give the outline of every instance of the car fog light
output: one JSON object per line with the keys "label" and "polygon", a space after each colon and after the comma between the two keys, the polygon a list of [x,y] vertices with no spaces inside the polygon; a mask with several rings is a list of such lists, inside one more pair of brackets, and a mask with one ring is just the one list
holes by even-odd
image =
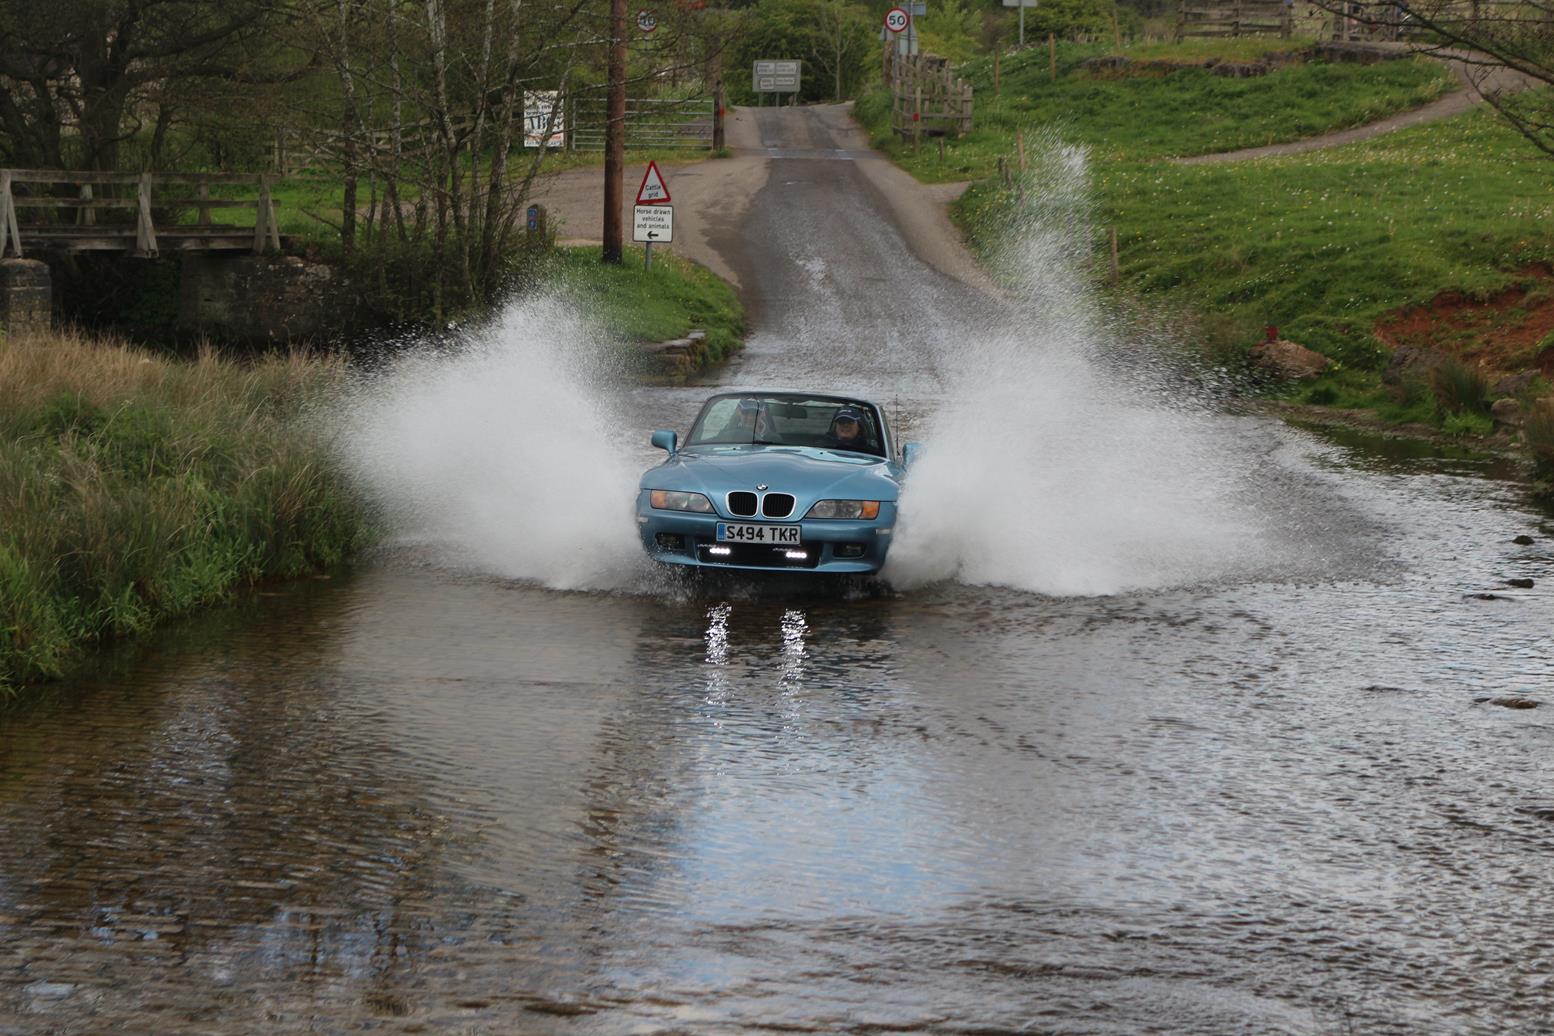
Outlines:
{"label": "car fog light", "polygon": [[862,544],[841,544],[836,547],[834,552],[836,557],[841,558],[855,558],[862,557],[865,552],[865,546]]}

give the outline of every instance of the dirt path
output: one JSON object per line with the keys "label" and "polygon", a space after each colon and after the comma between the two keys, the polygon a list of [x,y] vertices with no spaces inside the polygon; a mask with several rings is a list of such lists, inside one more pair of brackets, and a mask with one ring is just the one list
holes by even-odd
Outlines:
{"label": "dirt path", "polygon": [[1493,70],[1486,76],[1482,67],[1470,64],[1458,58],[1443,58],[1462,83],[1462,88],[1418,108],[1357,127],[1284,143],[1177,159],[1173,164],[1190,165],[1205,165],[1295,154],[1335,147],[1369,139],[1398,130],[1455,116],[1482,102],[1482,91],[1513,92],[1528,88],[1532,83],[1525,77],[1504,69]]}
{"label": "dirt path", "polygon": [[[857,168],[881,202],[911,253],[938,271],[981,290],[992,290],[990,282],[963,246],[960,235],[947,216],[946,206],[966,185],[923,185],[868,146],[866,137],[851,118],[850,105],[824,105],[782,110],[730,109],[728,141],[733,157],[688,163],[660,162],[675,205],[675,242],[672,249],[709,267],[741,289],[751,267],[740,231],[753,200],[766,186],[776,160],[818,156],[842,160]],[[533,199],[547,206],[561,241],[596,244],[602,240],[602,169],[591,168],[563,171],[537,186]],[[624,171],[623,215],[629,229],[632,204],[645,167],[633,164]]]}

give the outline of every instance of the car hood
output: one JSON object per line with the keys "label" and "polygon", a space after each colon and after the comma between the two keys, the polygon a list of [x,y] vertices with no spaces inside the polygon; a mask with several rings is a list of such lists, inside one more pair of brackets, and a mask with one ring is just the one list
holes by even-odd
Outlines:
{"label": "car hood", "polygon": [[710,497],[721,509],[723,495],[733,490],[755,490],[757,485],[767,485],[771,491],[793,493],[805,508],[816,500],[832,498],[896,501],[899,490],[895,467],[884,459],[813,448],[789,447],[729,446],[684,450],[643,474],[641,489],[663,489],[700,492]]}

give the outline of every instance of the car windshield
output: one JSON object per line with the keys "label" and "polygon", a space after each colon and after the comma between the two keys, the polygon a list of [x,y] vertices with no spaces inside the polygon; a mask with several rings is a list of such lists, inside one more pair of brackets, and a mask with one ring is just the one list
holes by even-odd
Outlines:
{"label": "car windshield", "polygon": [[798,446],[842,450],[883,456],[885,452],[877,415],[872,404],[838,399],[809,399],[799,396],[749,396],[719,396],[708,403],[691,431],[686,446],[725,444]]}

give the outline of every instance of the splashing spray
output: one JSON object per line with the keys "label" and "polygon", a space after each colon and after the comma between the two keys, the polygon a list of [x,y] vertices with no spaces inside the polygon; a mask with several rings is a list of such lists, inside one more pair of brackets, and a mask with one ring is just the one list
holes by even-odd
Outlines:
{"label": "splashing spray", "polygon": [[1261,515],[1235,487],[1247,484],[1246,462],[1237,462],[1223,418],[1182,399],[1183,386],[1141,357],[1145,343],[1130,342],[1122,324],[1109,319],[1096,296],[1089,271],[1091,237],[1085,152],[1049,138],[1035,149],[1038,158],[1020,186],[995,267],[1014,299],[1006,326],[942,358],[947,398],[927,422],[925,454],[908,475],[898,538],[885,573],[900,589],[944,579],[1055,594],[1104,594],[1222,578],[1266,564],[1269,552]]}
{"label": "splashing spray", "polygon": [[504,577],[532,580],[557,589],[618,589],[642,578],[646,567],[632,521],[631,502],[636,476],[618,436],[629,425],[617,419],[603,384],[601,341],[608,337],[562,297],[547,296],[509,304],[491,324],[467,334],[449,350],[421,349],[363,381],[345,401],[338,440],[350,470],[381,507],[401,541],[438,547],[456,561]]}

